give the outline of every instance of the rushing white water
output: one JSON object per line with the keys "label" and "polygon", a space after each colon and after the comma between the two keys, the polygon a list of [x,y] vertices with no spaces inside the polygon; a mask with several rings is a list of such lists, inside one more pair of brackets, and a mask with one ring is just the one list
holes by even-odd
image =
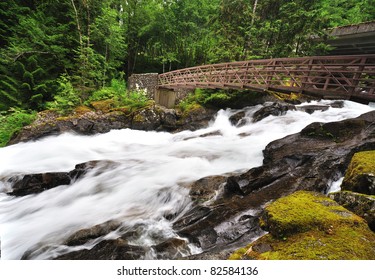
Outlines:
{"label": "rushing white water", "polygon": [[[164,218],[169,215],[181,215],[189,208],[188,190],[183,187],[184,183],[193,181],[205,176],[240,172],[262,164],[262,150],[271,141],[299,131],[310,123],[335,121],[355,117],[374,109],[368,106],[346,101],[344,108],[331,108],[325,112],[317,111],[311,114],[300,111],[289,111],[286,115],[278,117],[270,116],[257,123],[249,122],[241,127],[235,127],[230,124],[229,117],[237,111],[232,110],[220,111],[214,121],[206,128],[195,132],[185,131],[175,134],[159,132],[148,132],[125,129],[94,136],[81,136],[70,134],[50,137],[34,142],[22,143],[0,149],[0,179],[20,174],[65,171],[71,171],[76,164],[92,160],[110,160],[119,163],[99,171],[95,169],[69,186],[60,186],[35,195],[17,198],[4,194],[12,187],[6,183],[0,183],[0,217],[1,255],[2,259],[20,259],[24,253],[31,249],[35,259],[44,259],[51,258],[66,250],[66,246],[61,245],[70,235],[80,229],[87,228],[111,220],[121,221],[126,229],[136,225],[142,225],[143,231],[139,240],[134,240],[135,244],[152,245],[159,241],[175,235],[171,227],[171,222]],[[250,117],[261,105],[246,109],[246,115]],[[328,104],[332,101],[320,101],[311,104]],[[113,233],[108,238],[112,237],[117,233]]]}
{"label": "rushing white water", "polygon": [[340,191],[341,189],[341,185],[344,179],[344,177],[342,177],[337,180],[338,181],[333,181],[330,186],[328,190],[327,189],[327,194],[328,194]]}

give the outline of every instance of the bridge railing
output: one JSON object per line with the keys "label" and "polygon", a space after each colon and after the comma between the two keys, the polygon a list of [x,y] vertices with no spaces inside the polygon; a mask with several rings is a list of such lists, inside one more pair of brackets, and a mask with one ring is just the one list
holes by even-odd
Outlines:
{"label": "bridge railing", "polygon": [[247,61],[206,65],[173,71],[159,75],[158,87],[167,88],[238,88],[260,90],[278,90],[282,91],[314,93],[324,95],[347,96],[345,97],[358,96],[375,101],[375,55],[353,55],[351,56],[334,56],[291,58],[269,59],[253,60]]}

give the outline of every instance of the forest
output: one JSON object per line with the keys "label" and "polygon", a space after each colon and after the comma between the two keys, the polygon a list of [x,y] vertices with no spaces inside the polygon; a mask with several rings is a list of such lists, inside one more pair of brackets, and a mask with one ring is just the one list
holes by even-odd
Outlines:
{"label": "forest", "polygon": [[[27,124],[36,112],[48,109],[65,110],[93,101],[121,96],[121,102],[144,101],[144,96],[126,93],[126,80],[132,73],[163,72],[186,67],[212,63],[262,58],[301,56],[325,53],[330,47],[324,43],[325,30],[339,26],[375,20],[375,0],[100,0],[11,0],[0,2],[0,113],[1,129],[10,130],[4,124],[9,122]],[[17,118],[9,120],[16,113]],[[323,40],[315,40],[316,36]]]}

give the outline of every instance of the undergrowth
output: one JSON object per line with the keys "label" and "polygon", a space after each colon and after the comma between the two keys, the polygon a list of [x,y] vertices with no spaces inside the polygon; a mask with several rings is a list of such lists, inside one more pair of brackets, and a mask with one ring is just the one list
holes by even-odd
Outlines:
{"label": "undergrowth", "polygon": [[0,147],[4,147],[8,143],[11,138],[13,134],[17,132],[25,126],[30,124],[36,117],[36,113],[32,111],[26,111],[21,109],[15,108],[11,108],[8,112],[3,112],[0,115]]}

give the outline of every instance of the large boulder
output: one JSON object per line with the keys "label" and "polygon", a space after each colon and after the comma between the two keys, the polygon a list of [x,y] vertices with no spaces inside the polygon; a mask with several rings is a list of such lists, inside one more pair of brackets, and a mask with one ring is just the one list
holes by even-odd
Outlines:
{"label": "large boulder", "polygon": [[217,112],[217,110],[215,109],[211,109],[203,107],[200,105],[196,104],[194,105],[189,107],[189,109],[184,111],[181,116],[178,120],[177,124],[179,125],[178,131],[187,130],[191,130],[193,131],[207,126],[209,122]]}
{"label": "large boulder", "polygon": [[279,199],[267,206],[261,222],[263,227],[270,232],[244,248],[242,248],[231,255],[230,259],[267,259],[271,260],[290,259],[330,260],[359,259],[367,260],[375,259],[375,234],[368,227],[366,223],[363,219],[352,213],[325,196],[317,193],[311,192],[300,191]]}

